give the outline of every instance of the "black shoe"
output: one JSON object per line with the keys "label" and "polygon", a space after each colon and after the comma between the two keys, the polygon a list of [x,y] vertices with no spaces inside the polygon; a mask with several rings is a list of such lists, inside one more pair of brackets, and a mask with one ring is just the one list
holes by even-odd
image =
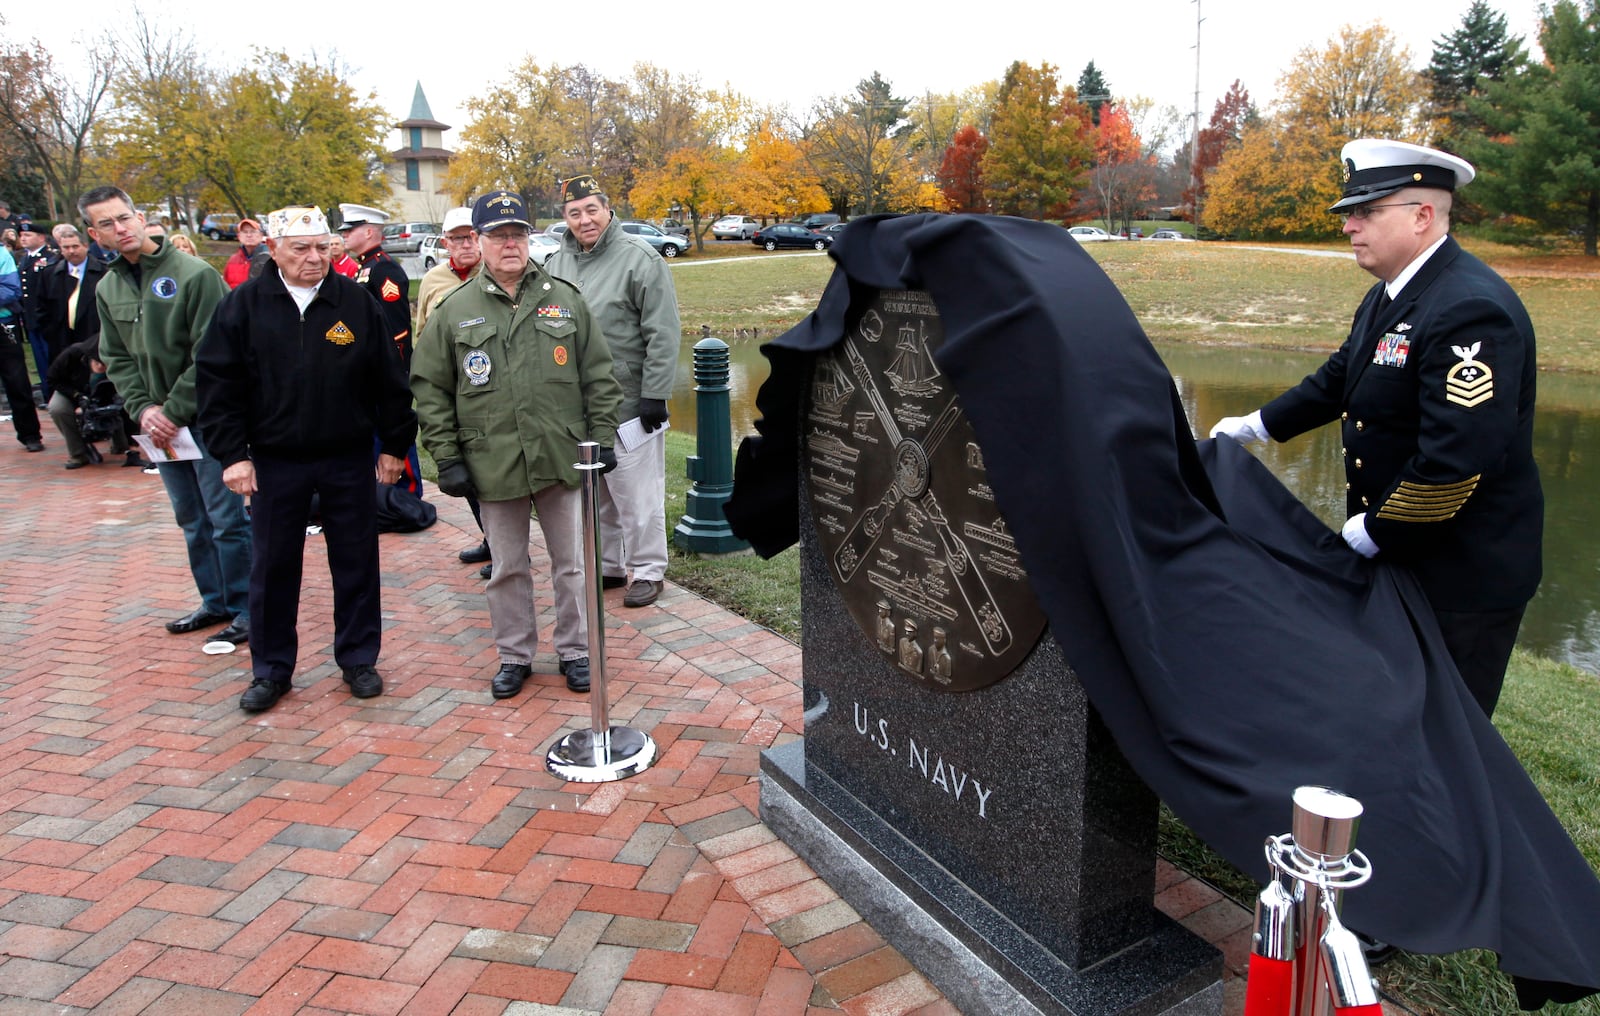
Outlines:
{"label": "black shoe", "polygon": [[512,697],[520,693],[526,679],[530,676],[532,667],[528,664],[503,663],[491,682],[491,693],[494,698],[501,699]]}
{"label": "black shoe", "polygon": [[352,694],[358,698],[368,698],[377,696],[383,692],[383,683],[380,675],[372,665],[361,665],[344,669],[342,678],[350,687]]}
{"label": "black shoe", "polygon": [[618,576],[602,575],[601,588],[607,590],[617,588],[621,588],[627,585],[627,580],[626,576]]}
{"label": "black shoe", "polygon": [[260,712],[269,709],[290,690],[289,682],[279,682],[258,676],[240,697],[240,708],[248,712]]}
{"label": "black shoe", "polygon": [[144,468],[147,464],[140,456],[137,451],[129,451],[122,465],[125,467]]}
{"label": "black shoe", "polygon": [[41,440],[35,439],[30,441],[24,441],[23,443],[26,451],[32,453],[43,452],[44,446]]}
{"label": "black shoe", "polygon": [[587,656],[571,660],[560,661],[560,672],[565,678],[568,689],[574,692],[588,692],[590,688],[590,663]]}
{"label": "black shoe", "polygon": [[223,613],[211,613],[202,607],[183,617],[174,621],[167,622],[165,626],[168,632],[174,634],[185,634],[232,621],[230,615]]}
{"label": "black shoe", "polygon": [[492,576],[493,568],[492,563],[483,565],[478,574],[481,579],[487,580]]}
{"label": "black shoe", "polygon": [[460,551],[457,556],[461,562],[469,564],[487,562],[492,558],[486,540],[475,547]]}
{"label": "black shoe", "polygon": [[1397,947],[1389,943],[1378,940],[1357,931],[1356,937],[1361,947],[1363,955],[1369,968],[1376,967],[1385,963],[1392,959],[1397,953]]}
{"label": "black shoe", "polygon": [[637,579],[629,586],[623,600],[623,605],[627,607],[641,607],[654,603],[662,591],[664,584],[661,580],[647,580]]}
{"label": "black shoe", "polygon": [[75,459],[70,459],[64,464],[64,468],[68,470],[75,470],[83,468],[91,464],[87,459]]}
{"label": "black shoe", "polygon": [[249,640],[249,629],[248,622],[241,623],[237,618],[224,629],[215,635],[212,640],[229,642],[235,645],[247,644]]}

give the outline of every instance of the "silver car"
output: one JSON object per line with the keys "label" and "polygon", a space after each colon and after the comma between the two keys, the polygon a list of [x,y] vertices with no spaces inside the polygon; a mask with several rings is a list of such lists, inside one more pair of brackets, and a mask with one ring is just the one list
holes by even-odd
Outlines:
{"label": "silver car", "polygon": [[749,240],[761,227],[759,220],[749,216],[737,215],[729,215],[716,220],[712,225],[712,234],[715,239]]}

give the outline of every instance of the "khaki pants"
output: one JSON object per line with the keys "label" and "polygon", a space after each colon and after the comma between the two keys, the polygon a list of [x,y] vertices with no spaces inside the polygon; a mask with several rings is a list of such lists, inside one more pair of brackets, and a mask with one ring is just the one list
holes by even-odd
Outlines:
{"label": "khaki pants", "polygon": [[602,574],[625,578],[630,571],[633,580],[662,581],[668,559],[664,508],[665,488],[665,433],[658,430],[651,440],[631,451],[616,448],[617,468],[601,477],[597,514],[602,548]]}
{"label": "khaki pants", "polygon": [[536,509],[549,557],[555,596],[556,620],[553,639],[558,659],[567,660],[588,656],[580,530],[581,493],[558,484],[540,490],[530,497],[480,503],[482,526],[492,554],[493,571],[485,590],[496,644],[501,663],[531,664],[538,648],[538,615],[535,607],[529,543],[530,503]]}

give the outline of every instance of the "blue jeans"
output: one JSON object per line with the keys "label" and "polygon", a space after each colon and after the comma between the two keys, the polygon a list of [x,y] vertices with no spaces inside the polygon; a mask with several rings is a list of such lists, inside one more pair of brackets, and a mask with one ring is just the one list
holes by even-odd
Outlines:
{"label": "blue jeans", "polygon": [[[225,488],[221,464],[206,452],[201,459],[159,463],[160,474],[186,542],[190,567],[204,609],[210,613],[231,615],[238,622],[249,625],[249,601],[248,596],[252,546],[249,520],[241,497]],[[205,451],[198,432],[190,428],[196,442]]]}

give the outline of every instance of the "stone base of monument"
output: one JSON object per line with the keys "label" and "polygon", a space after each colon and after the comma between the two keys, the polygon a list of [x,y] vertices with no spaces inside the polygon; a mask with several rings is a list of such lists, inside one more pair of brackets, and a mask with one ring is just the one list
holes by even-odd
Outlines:
{"label": "stone base of monument", "polygon": [[1073,969],[861,804],[830,778],[804,761],[804,743],[798,741],[764,752],[760,778],[762,819],[845,900],[967,1016],[1033,1016],[1039,1014],[1146,1016],[1217,1016],[1222,1012],[1221,957],[1215,948],[1152,908],[1147,935],[1085,969]]}

